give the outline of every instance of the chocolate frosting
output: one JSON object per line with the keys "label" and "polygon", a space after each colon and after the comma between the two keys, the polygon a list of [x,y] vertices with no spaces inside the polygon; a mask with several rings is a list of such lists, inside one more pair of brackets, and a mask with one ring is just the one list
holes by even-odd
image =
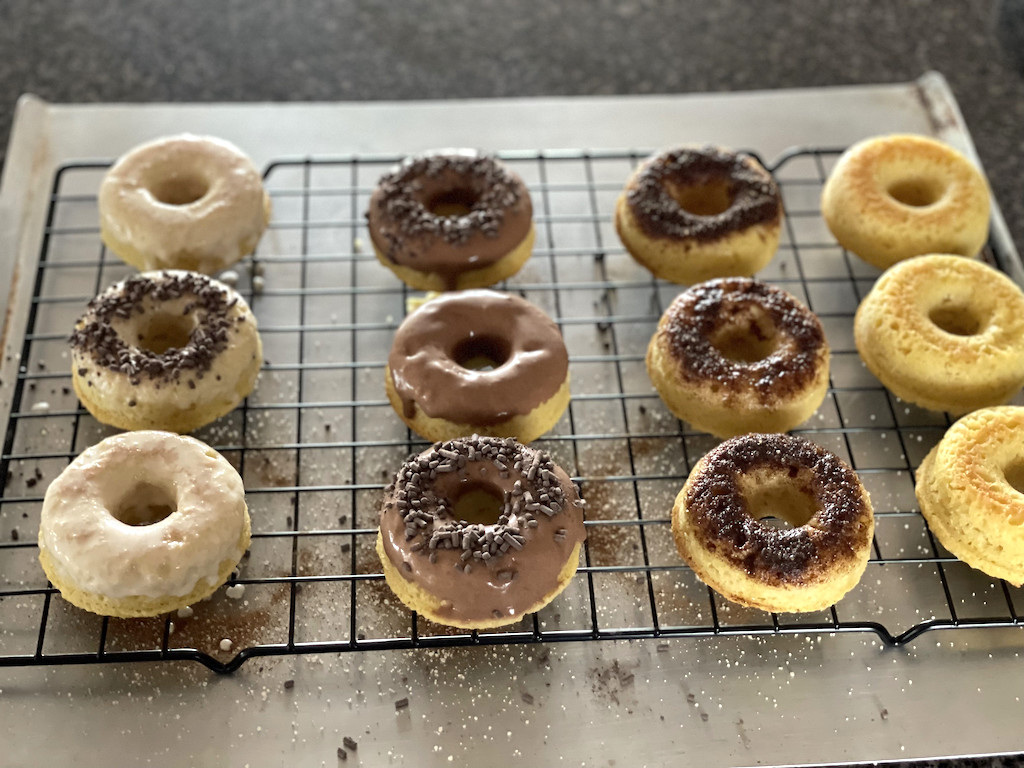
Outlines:
{"label": "chocolate frosting", "polygon": [[[639,226],[648,237],[676,240],[714,241],[756,225],[776,221],[782,210],[779,188],[771,176],[752,156],[732,153],[715,147],[708,146],[703,148],[684,147],[670,150],[650,158],[638,169],[627,186],[626,199]],[[726,183],[730,206],[719,214],[706,216],[687,212],[672,195],[672,188],[702,187],[716,183]]]}
{"label": "chocolate frosting", "polygon": [[[753,577],[772,585],[805,583],[825,577],[832,564],[849,560],[869,543],[871,507],[865,490],[854,472],[835,455],[801,437],[785,434],[750,434],[724,441],[703,458],[689,481],[685,501],[687,512],[700,546],[727,559]],[[763,524],[751,516],[748,503],[740,489],[739,476],[759,470],[786,475],[813,499],[818,510],[807,523],[798,527],[779,529]]]}
{"label": "chocolate frosting", "polygon": [[[527,237],[532,227],[532,205],[527,188],[520,178],[491,156],[437,154],[408,159],[395,171],[382,177],[371,197],[367,214],[370,237],[377,251],[393,263],[429,273],[439,273],[451,289],[455,287],[457,275],[467,271],[484,268],[506,255]],[[432,210],[440,203],[451,203],[469,210],[461,215],[441,215]]]}
{"label": "chocolate frosting", "polygon": [[[508,439],[475,436],[442,442],[408,459],[398,473],[395,482],[386,488],[380,522],[384,551],[403,577],[418,584],[442,601],[440,613],[463,623],[505,617],[511,622],[552,593],[559,586],[559,575],[576,546],[584,540],[583,502],[569,476],[543,452]],[[463,492],[483,488],[502,501],[496,524],[469,523],[455,516],[455,504]]]}
{"label": "chocolate frosting", "polygon": [[[813,382],[822,358],[828,353],[824,331],[818,318],[792,295],[774,286],[747,278],[723,278],[696,285],[678,295],[663,315],[657,332],[684,380],[693,383],[714,382],[725,395],[752,392],[762,402],[791,397]],[[764,319],[774,329],[775,349],[765,358],[750,362],[728,359],[712,342],[723,329],[733,327],[750,334],[757,340],[765,340]]]}
{"label": "chocolate frosting", "polygon": [[[568,377],[568,354],[557,324],[536,306],[516,296],[484,289],[447,293],[430,300],[406,318],[396,332],[388,359],[388,374],[409,418],[415,415],[415,405],[429,416],[482,427],[494,425],[518,415],[525,415],[556,394]],[[473,346],[491,352],[493,357],[505,357],[504,362],[491,370],[474,370],[460,365],[462,353]]]}

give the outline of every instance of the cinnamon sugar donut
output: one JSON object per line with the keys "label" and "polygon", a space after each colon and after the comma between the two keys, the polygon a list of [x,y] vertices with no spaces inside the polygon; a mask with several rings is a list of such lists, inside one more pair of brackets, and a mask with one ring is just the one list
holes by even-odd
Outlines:
{"label": "cinnamon sugar donut", "polygon": [[92,300],[71,335],[73,387],[82,404],[98,421],[123,429],[152,429],[189,433],[233,410],[254,388],[262,362],[262,348],[256,321],[244,299],[228,286],[198,273],[179,271],[142,273],[114,285]]}
{"label": "cinnamon sugar donut", "polygon": [[894,394],[921,407],[958,414],[1008,401],[1024,386],[1024,292],[1004,274],[980,262],[958,256],[928,255],[904,260],[883,273],[859,305],[854,321],[855,344],[867,368]]}
{"label": "cinnamon sugar donut", "polygon": [[792,295],[776,287],[747,278],[725,278],[696,285],[678,295],[661,318],[648,347],[646,359],[648,373],[660,397],[675,415],[699,429],[723,438],[750,432],[784,432],[802,423],[812,415],[826,396],[829,374],[829,347],[818,318]]}
{"label": "cinnamon sugar donut", "polygon": [[103,178],[98,195],[101,237],[108,248],[127,263],[141,270],[180,269],[212,274],[223,270],[254,250],[270,218],[270,201],[259,174],[248,157],[232,144],[221,139],[185,134],[151,141],[132,149],[115,163]]}
{"label": "cinnamon sugar donut", "polygon": [[570,400],[568,354],[558,325],[539,308],[518,296],[487,290],[448,292],[426,302],[403,320],[393,339],[385,375],[386,390],[393,408],[411,429],[432,442],[480,433],[530,442],[548,431],[560,418]]}
{"label": "cinnamon sugar donut", "polygon": [[495,158],[465,152],[427,155],[406,160],[397,170],[383,176],[371,197],[367,215],[370,237],[379,261],[414,289],[438,291],[486,287],[517,273],[531,254],[535,236],[530,195],[522,180]]}
{"label": "cinnamon sugar donut", "polygon": [[840,158],[824,185],[821,201],[822,215],[839,244],[879,269],[885,269],[899,261],[922,254],[945,253],[973,257],[980,252],[987,238],[991,204],[988,183],[979,170],[962,154],[946,144],[924,136],[910,135],[892,135],[868,139],[851,146]]}
{"label": "cinnamon sugar donut", "polygon": [[957,558],[992,577],[1004,579],[1017,587],[1024,585],[1024,413],[1024,407],[1001,406],[978,410],[958,420],[927,455],[917,471],[915,491],[922,513],[939,541]]}
{"label": "cinnamon sugar donut", "polygon": [[506,625],[544,607],[566,587],[577,570],[581,545],[585,537],[582,500],[570,478],[547,454],[520,444],[513,439],[475,436],[439,443],[407,461],[385,493],[376,547],[388,585],[406,606],[437,623],[468,629],[481,629]]}
{"label": "cinnamon sugar donut", "polygon": [[615,223],[620,238],[632,257],[658,277],[688,286],[717,277],[750,276],[768,264],[777,250],[781,229],[782,205],[779,190],[771,175],[751,156],[713,147],[680,147],[649,158],[633,174],[616,204]]}
{"label": "cinnamon sugar donut", "polygon": [[[856,473],[835,455],[799,436],[751,434],[727,440],[706,454],[695,467],[677,497],[672,512],[672,533],[681,556],[703,581],[732,602],[772,612],[803,612],[824,609],[836,602],[859,582],[869,559],[874,527],[872,504]],[[784,520],[789,527],[779,527],[765,522],[769,517]]]}

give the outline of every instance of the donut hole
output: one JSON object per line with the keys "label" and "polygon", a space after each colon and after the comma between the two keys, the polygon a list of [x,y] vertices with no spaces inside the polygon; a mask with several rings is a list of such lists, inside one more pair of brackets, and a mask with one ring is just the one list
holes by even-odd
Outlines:
{"label": "donut hole", "polygon": [[888,194],[899,203],[911,207],[926,207],[934,204],[942,198],[945,192],[945,188],[940,182],[917,178],[901,179],[890,185],[887,189]]}
{"label": "donut hole", "polygon": [[427,211],[436,216],[457,218],[469,214],[479,201],[479,196],[474,190],[467,188],[454,188],[439,192],[430,197],[426,204]]}
{"label": "donut hole", "polygon": [[173,348],[183,348],[188,345],[196,325],[195,315],[174,314],[162,311],[156,311],[142,318],[141,325],[137,331],[135,345],[158,356]]}
{"label": "donut hole", "polygon": [[966,306],[946,305],[941,305],[932,309],[928,315],[930,321],[940,329],[950,334],[960,336],[972,336],[978,334],[987,323],[971,308]]}
{"label": "donut hole", "polygon": [[508,341],[494,336],[478,336],[474,335],[460,341],[453,350],[452,357],[455,362],[463,368],[471,370],[485,372],[499,368],[507,362],[511,355],[511,347]]}
{"label": "donut hole", "polygon": [[185,206],[200,200],[209,192],[210,186],[206,179],[198,175],[172,175],[150,186],[149,190],[154,199],[163,204],[171,206]]}
{"label": "donut hole", "polygon": [[668,190],[670,195],[683,210],[693,215],[709,217],[721,214],[728,210],[733,204],[734,196],[730,185],[727,181],[719,179],[711,179],[701,184],[691,185],[669,185]]}
{"label": "donut hole", "polygon": [[479,483],[471,483],[462,488],[454,499],[452,507],[453,516],[458,520],[469,524],[496,525],[503,512],[504,501],[503,496],[498,490],[491,486]]}
{"label": "donut hole", "polygon": [[131,487],[125,494],[109,507],[112,517],[129,526],[145,526],[157,523],[165,519],[175,512],[177,508],[176,499],[173,493],[167,488],[144,481],[140,481]]}
{"label": "donut hole", "polygon": [[739,363],[753,363],[766,359],[779,348],[779,340],[776,325],[762,312],[751,312],[749,316],[736,322],[732,322],[716,330],[710,339],[712,345],[725,359]]}
{"label": "donut hole", "polygon": [[746,500],[749,514],[762,525],[779,529],[797,528],[808,524],[820,509],[819,503],[805,482],[801,481],[800,472],[793,480],[787,475],[783,478],[761,478],[762,482],[752,481],[742,490]]}
{"label": "donut hole", "polygon": [[1017,459],[1004,469],[1004,475],[1007,483],[1015,490],[1019,493],[1024,494],[1024,459]]}

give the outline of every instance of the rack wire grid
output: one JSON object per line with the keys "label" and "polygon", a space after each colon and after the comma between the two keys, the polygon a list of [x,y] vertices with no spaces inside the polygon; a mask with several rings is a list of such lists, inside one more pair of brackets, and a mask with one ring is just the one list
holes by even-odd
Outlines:
{"label": "rack wire grid", "polygon": [[[828,396],[812,419],[796,431],[838,454],[858,471],[876,506],[876,530],[871,561],[859,586],[832,609],[808,614],[775,615],[729,603],[700,582],[675,551],[670,529],[671,504],[693,465],[717,440],[678,421],[660,402],[645,372],[644,351],[662,312],[682,288],[653,278],[623,250],[612,225],[613,206],[629,174],[647,151],[549,151],[497,153],[528,183],[534,202],[537,239],[532,259],[501,287],[533,301],[558,321],[569,349],[572,398],[565,416],[538,444],[579,482],[587,504],[585,559],[571,585],[545,609],[500,630],[469,632],[439,626],[403,608],[384,583],[374,546],[382,490],[408,455],[426,446],[394,414],[383,392],[386,351],[413,294],[377,262],[370,247],[363,214],[378,178],[402,158],[381,155],[271,162],[264,175],[274,206],[273,221],[253,257],[239,266],[239,290],[248,298],[260,324],[266,359],[258,386],[241,408],[195,433],[236,465],[244,480],[253,526],[252,547],[226,587],[188,611],[150,619],[106,619],[72,608],[47,581],[37,562],[37,530],[43,491],[75,455],[112,432],[82,409],[71,388],[67,336],[89,298],[132,271],[104,248],[99,238],[96,190],[109,163],[69,163],[55,174],[29,318],[0,460],[5,485],[0,503],[0,666],[192,659],[223,673],[256,656],[461,645],[718,635],[873,632],[886,644],[903,644],[934,628],[1019,625],[1020,591],[971,569],[950,556],[929,532],[913,498],[914,469],[951,422],[947,416],[918,409],[889,395],[861,364],[852,339],[852,313],[878,273],[837,246],[819,215],[820,188],[841,150],[814,148],[790,151],[768,166],[781,186],[786,213],[780,252],[758,277],[790,290],[820,316],[833,352]],[[989,247],[983,257],[995,264],[1005,257]]]}

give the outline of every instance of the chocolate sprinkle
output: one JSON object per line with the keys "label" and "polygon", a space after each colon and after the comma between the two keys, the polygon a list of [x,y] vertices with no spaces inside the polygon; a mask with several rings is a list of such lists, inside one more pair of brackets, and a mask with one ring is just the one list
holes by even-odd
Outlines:
{"label": "chocolate sprinkle", "polygon": [[[649,237],[676,240],[714,241],[755,225],[774,221],[781,215],[781,200],[778,187],[768,172],[749,155],[737,155],[711,146],[702,148],[678,148],[647,159],[627,186],[626,199],[639,226]],[[730,204],[726,211],[713,215],[698,215],[685,210],[673,196],[673,188],[696,188],[725,183]]]}
{"label": "chocolate sprinkle", "polygon": [[[236,300],[229,299],[229,294],[205,276],[200,274],[163,272],[158,279],[142,275],[131,277],[90,301],[87,312],[78,322],[69,340],[74,350],[88,356],[104,368],[130,377],[134,385],[144,378],[160,383],[176,382],[186,370],[200,374],[210,369],[214,359],[230,344],[234,321],[229,315]],[[160,354],[128,343],[115,330],[113,323],[145,314],[154,305],[183,297],[192,299],[183,314],[194,314],[198,323],[184,347],[170,347]],[[83,377],[88,373],[88,368],[80,367],[77,374]],[[190,378],[187,383],[194,388],[196,383]]]}
{"label": "chocolate sprinkle", "polygon": [[343,745],[348,749],[353,751],[357,750],[357,742],[352,738],[346,735],[343,739]]}
{"label": "chocolate sprinkle", "polygon": [[408,697],[404,697],[395,701],[395,709],[400,710],[408,708],[410,703]]}

